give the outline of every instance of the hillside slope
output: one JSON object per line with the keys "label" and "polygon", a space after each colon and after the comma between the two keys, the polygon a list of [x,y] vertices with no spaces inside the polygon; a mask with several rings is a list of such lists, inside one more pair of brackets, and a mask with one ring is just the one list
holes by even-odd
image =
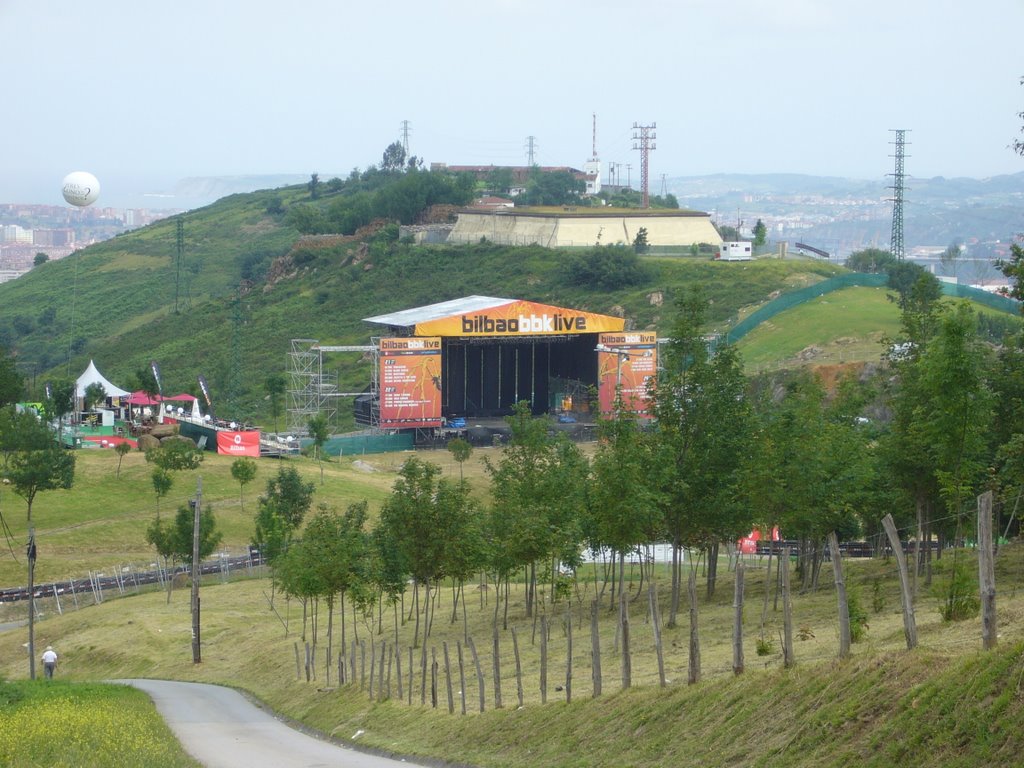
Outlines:
{"label": "hillside slope", "polygon": [[[367,343],[373,329],[361,321],[368,316],[473,294],[520,298],[625,316],[633,328],[666,328],[673,314],[672,303],[684,285],[702,283],[711,301],[711,321],[720,324],[746,306],[761,303],[773,293],[817,281],[841,268],[823,263],[762,261],[733,265],[681,258],[647,257],[644,280],[616,290],[570,278],[566,266],[579,252],[479,244],[463,246],[417,246],[396,241],[396,228],[369,229],[360,236],[302,237],[280,213],[267,213],[307,199],[303,187],[232,196],[184,216],[183,255],[179,271],[176,220],[167,220],[83,250],[0,287],[0,343],[15,349],[22,371],[37,385],[54,377],[78,375],[92,357],[110,380],[129,387],[135,372],[158,360],[167,390],[194,390],[198,374],[207,378],[215,396],[234,418],[260,418],[264,407],[262,385],[268,374],[285,370],[291,338],[312,338],[328,343]],[[360,390],[369,382],[369,369],[352,355],[333,359],[346,391]]]}

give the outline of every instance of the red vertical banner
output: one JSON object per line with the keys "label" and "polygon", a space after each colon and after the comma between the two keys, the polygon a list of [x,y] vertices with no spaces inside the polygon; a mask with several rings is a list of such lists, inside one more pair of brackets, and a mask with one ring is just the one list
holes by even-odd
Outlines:
{"label": "red vertical banner", "polygon": [[600,411],[604,414],[613,412],[617,388],[621,387],[624,411],[649,418],[649,388],[657,374],[657,335],[651,332],[599,333],[598,354],[598,383]]}
{"label": "red vertical banner", "polygon": [[380,388],[380,426],[391,428],[441,427],[441,337],[381,338],[379,350],[380,366],[379,384]]}

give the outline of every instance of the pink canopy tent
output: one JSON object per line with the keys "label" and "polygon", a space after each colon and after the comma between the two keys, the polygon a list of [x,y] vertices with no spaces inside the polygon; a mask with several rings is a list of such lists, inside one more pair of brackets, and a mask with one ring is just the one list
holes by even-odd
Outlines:
{"label": "pink canopy tent", "polygon": [[181,394],[173,396],[160,397],[159,395],[155,398],[140,390],[132,393],[127,400],[128,405],[154,406],[158,405],[162,402],[191,402],[197,399],[195,396],[188,394]]}

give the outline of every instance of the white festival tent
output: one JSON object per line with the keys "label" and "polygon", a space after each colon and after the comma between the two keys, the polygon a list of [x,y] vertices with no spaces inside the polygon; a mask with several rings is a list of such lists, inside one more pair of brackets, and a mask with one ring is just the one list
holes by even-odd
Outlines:
{"label": "white festival tent", "polygon": [[76,391],[75,396],[77,400],[83,399],[85,395],[85,391],[88,386],[94,383],[98,383],[102,385],[108,398],[127,397],[132,393],[122,389],[114,385],[99,372],[91,359],[88,367],[78,378],[76,382]]}

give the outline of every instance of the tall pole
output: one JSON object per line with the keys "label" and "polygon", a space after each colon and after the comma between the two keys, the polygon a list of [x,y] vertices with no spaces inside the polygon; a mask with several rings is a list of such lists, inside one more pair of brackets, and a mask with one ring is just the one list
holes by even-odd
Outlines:
{"label": "tall pole", "polygon": [[192,579],[191,602],[192,626],[192,645],[193,663],[201,663],[200,622],[200,609],[199,586],[201,573],[200,554],[200,523],[202,492],[202,481],[200,476],[197,482],[197,488],[194,511],[193,543],[192,556]]}
{"label": "tall pole", "polygon": [[36,558],[36,550],[34,525],[29,517],[29,538],[27,547],[28,573],[29,614],[28,619],[28,651],[29,657],[30,679],[35,681],[35,658],[34,635],[35,604],[34,599],[34,573]]}

